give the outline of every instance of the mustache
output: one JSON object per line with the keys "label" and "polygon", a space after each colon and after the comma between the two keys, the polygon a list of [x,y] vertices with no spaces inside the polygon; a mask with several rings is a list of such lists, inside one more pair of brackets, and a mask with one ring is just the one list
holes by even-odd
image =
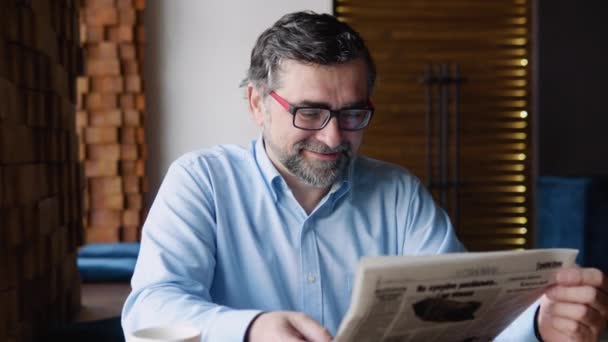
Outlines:
{"label": "mustache", "polygon": [[324,144],[310,141],[301,141],[293,146],[298,150],[306,149],[313,152],[320,153],[350,153],[351,147],[349,143],[343,143],[333,148],[331,148]]}

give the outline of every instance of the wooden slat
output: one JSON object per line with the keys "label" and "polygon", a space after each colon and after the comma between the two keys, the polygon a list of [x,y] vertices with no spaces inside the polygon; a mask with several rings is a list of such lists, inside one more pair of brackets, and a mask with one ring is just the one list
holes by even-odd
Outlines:
{"label": "wooden slat", "polygon": [[77,10],[72,1],[7,1],[0,6],[0,130],[0,341],[26,341],[43,340],[51,327],[63,326],[73,319],[74,313],[79,307],[79,279],[75,271],[76,257],[75,250],[82,241],[78,238],[82,233],[81,215],[82,183],[74,174],[77,149],[70,145],[76,142],[76,126],[83,127],[83,115],[77,117],[74,111],[78,48],[72,25],[78,21]]}
{"label": "wooden slat", "polygon": [[144,161],[146,157],[143,123],[145,111],[142,70],[144,34],[141,20],[145,3],[140,1],[88,0],[84,2],[82,24],[80,29],[83,33],[83,46],[85,61],[85,74],[80,77],[77,91],[79,95],[78,110],[82,114],[78,125],[80,157],[85,166],[85,176],[90,186],[85,193],[85,210],[86,242],[135,241],[139,236],[143,206],[142,196],[145,189],[142,185],[145,174]]}
{"label": "wooden slat", "polygon": [[[438,157],[437,140],[432,151],[427,151],[426,87],[420,82],[428,63],[458,62],[466,81],[461,88],[461,190],[459,194],[461,211],[460,219],[455,225],[460,236],[471,250],[519,248],[529,246],[533,230],[530,225],[531,201],[531,162],[530,89],[530,4],[525,0],[476,1],[472,0],[403,1],[391,0],[368,1],[360,0],[336,0],[336,13],[340,19],[352,25],[366,40],[377,63],[378,81],[372,100],[376,108],[376,114],[366,133],[361,153],[403,165],[425,180],[427,173],[427,156]],[[521,223],[526,222],[524,231]],[[450,146],[450,154],[455,150]]]}

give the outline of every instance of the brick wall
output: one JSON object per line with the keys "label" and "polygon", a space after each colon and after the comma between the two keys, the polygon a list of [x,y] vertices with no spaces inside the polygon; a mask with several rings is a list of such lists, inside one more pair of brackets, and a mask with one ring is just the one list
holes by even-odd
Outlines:
{"label": "brick wall", "polygon": [[45,333],[48,328],[66,323],[74,316],[80,305],[80,284],[76,267],[76,253],[82,239],[82,169],[79,165],[74,121],[76,96],[75,83],[79,62],[78,19],[78,4],[73,1],[8,0],[0,2],[0,341],[32,341]]}
{"label": "brick wall", "polygon": [[86,181],[84,214],[86,242],[139,241],[143,212],[143,195],[147,187],[144,166],[146,155],[146,146],[144,142],[144,116],[145,108],[142,75],[144,33],[143,28],[143,17],[144,1],[134,0],[83,0],[81,4],[80,29],[84,58],[84,74],[78,78],[77,86],[78,92],[77,127],[80,144],[79,155],[84,164]]}

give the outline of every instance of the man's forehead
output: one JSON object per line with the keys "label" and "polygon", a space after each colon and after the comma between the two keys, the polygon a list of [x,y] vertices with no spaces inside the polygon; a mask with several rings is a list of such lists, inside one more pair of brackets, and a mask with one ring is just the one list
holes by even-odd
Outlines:
{"label": "man's forehead", "polygon": [[313,93],[317,91],[324,91],[328,89],[321,89],[323,86],[345,88],[352,88],[355,92],[367,94],[367,71],[363,59],[358,59],[343,63],[324,65],[311,63],[307,63],[293,60],[285,60],[281,61],[279,70],[277,70],[274,76],[275,80],[275,90],[279,90],[287,88],[291,89],[296,88],[300,91],[304,91]]}

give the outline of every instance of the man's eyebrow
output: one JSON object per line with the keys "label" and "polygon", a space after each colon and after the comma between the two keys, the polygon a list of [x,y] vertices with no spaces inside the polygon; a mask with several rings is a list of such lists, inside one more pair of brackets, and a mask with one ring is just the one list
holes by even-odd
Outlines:
{"label": "man's eyebrow", "polygon": [[[328,103],[312,101],[304,100],[294,104],[293,103],[294,107],[307,107],[322,108],[331,109],[331,107]],[[363,108],[367,107],[368,100],[359,100],[346,104],[337,110],[346,109],[350,109]]]}

